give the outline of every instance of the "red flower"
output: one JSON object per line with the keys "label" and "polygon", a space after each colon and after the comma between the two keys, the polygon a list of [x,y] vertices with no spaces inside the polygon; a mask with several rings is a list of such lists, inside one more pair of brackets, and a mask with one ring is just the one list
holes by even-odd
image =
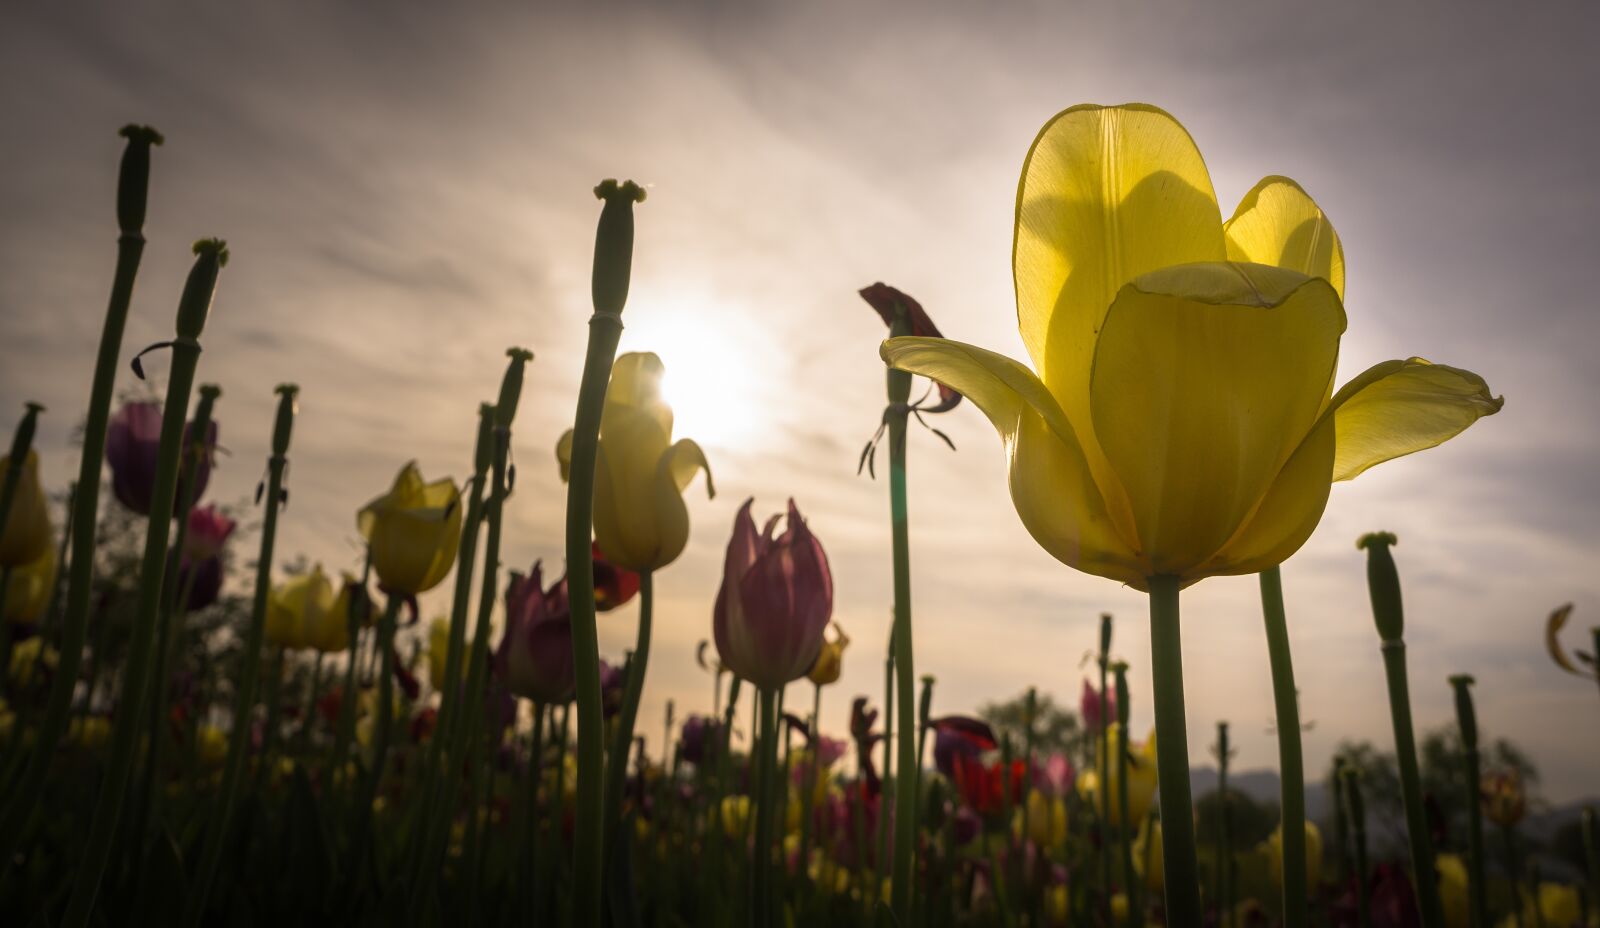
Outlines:
{"label": "red flower", "polygon": [[1009,787],[1011,803],[1019,802],[1027,775],[1027,764],[1021,760],[1012,760],[1009,778],[1003,764],[999,762],[986,766],[974,757],[957,755],[954,777],[958,791],[966,804],[981,814],[986,815],[1001,811],[1006,801],[1006,791]]}
{"label": "red flower", "polygon": [[[918,302],[903,292],[880,281],[858,291],[859,295],[875,309],[886,325],[892,328],[897,312],[902,310],[906,313],[910,327],[909,336],[940,338],[941,334]],[[954,390],[942,384],[937,384],[941,402],[932,407],[917,407],[923,412],[934,413],[948,411],[960,403],[961,395]]]}

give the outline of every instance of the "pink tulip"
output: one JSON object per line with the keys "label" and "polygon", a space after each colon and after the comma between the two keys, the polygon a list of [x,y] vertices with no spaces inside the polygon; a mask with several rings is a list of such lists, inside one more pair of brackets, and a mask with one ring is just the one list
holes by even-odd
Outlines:
{"label": "pink tulip", "polygon": [[779,516],[773,516],[759,535],[750,514],[753,499],[741,506],[726,554],[724,578],[714,608],[714,637],[723,665],[762,690],[774,690],[805,675],[818,656],[832,609],[833,585],[827,558],[819,541],[811,533],[792,499],[789,503],[785,532],[774,540],[773,535]]}

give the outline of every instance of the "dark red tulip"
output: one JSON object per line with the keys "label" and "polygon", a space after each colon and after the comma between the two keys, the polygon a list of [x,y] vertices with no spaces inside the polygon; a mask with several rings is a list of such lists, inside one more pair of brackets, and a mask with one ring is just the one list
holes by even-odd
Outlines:
{"label": "dark red tulip", "polygon": [[832,608],[833,586],[826,554],[790,499],[784,534],[774,539],[773,533],[780,516],[773,516],[758,535],[750,511],[754,501],[748,499],[737,514],[724,565],[724,577],[714,607],[714,637],[723,664],[734,673],[763,690],[774,690],[805,675],[820,651]]}
{"label": "dark red tulip", "polygon": [[721,724],[710,716],[700,715],[691,715],[683,723],[680,737],[681,753],[683,761],[699,766],[715,759],[720,746]]}
{"label": "dark red tulip", "polygon": [[[158,465],[162,410],[161,404],[153,401],[129,402],[113,416],[108,426],[106,442],[106,458],[112,470],[114,495],[125,506],[142,515],[149,515]],[[183,439],[185,449],[197,449],[194,484],[192,491],[183,484],[181,476],[174,506],[181,506],[186,497],[192,504],[200,499],[207,485],[217,440],[218,426],[214,420],[208,426],[204,440],[198,443],[187,427]]]}
{"label": "dark red tulip", "polygon": [[527,576],[514,573],[507,595],[507,618],[505,632],[495,655],[495,667],[512,693],[541,703],[566,704],[574,695],[575,677],[567,586],[563,580],[547,591],[542,588],[542,568],[536,562]]}
{"label": "dark red tulip", "polygon": [[[878,282],[857,292],[872,307],[888,326],[892,327],[898,310],[903,309],[907,315],[910,326],[909,336],[940,338],[941,334],[918,301],[896,288]],[[951,388],[937,384],[940,400],[936,406],[918,407],[921,411],[931,413],[948,411],[960,403],[961,395]]]}
{"label": "dark red tulip", "polygon": [[942,718],[931,720],[929,724],[935,729],[934,755],[937,769],[947,778],[954,777],[957,757],[977,759],[980,755],[997,747],[998,743],[992,729],[987,723],[974,718],[959,716],[947,716]]}

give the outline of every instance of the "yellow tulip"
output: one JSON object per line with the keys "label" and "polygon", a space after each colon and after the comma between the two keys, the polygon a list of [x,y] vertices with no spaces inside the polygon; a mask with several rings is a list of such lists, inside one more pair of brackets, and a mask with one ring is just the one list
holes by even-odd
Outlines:
{"label": "yellow tulip", "polygon": [[228,738],[226,733],[217,727],[207,724],[201,724],[196,730],[198,758],[202,766],[208,769],[216,769],[221,767],[226,759],[228,751]]}
{"label": "yellow tulip", "polygon": [[[1306,867],[1307,886],[1313,888],[1318,886],[1322,856],[1322,842],[1320,831],[1313,822],[1305,821]],[[1267,839],[1267,854],[1270,872],[1275,885],[1282,886],[1282,824]]]}
{"label": "yellow tulip", "polygon": [[306,645],[324,653],[336,653],[346,651],[350,645],[350,615],[353,604],[357,602],[360,585],[350,573],[344,571],[339,589],[328,609],[305,624]]}
{"label": "yellow tulip", "polygon": [[1069,916],[1070,897],[1067,885],[1057,883],[1050,886],[1046,892],[1046,912],[1049,925],[1065,925]]}
{"label": "yellow tulip", "polygon": [[93,715],[76,717],[70,723],[66,737],[68,742],[86,751],[98,750],[109,742],[112,732],[110,720],[102,716]]}
{"label": "yellow tulip", "polygon": [[1447,928],[1468,928],[1470,921],[1469,875],[1462,858],[1455,854],[1439,854],[1436,858],[1436,869],[1442,910]]}
{"label": "yellow tulip", "polygon": [[1345,329],[1343,251],[1332,224],[1306,192],[1288,178],[1266,177],[1223,224],[1206,166],[1189,134],[1173,117],[1150,105],[1115,106],[1076,106],[1056,116],[1040,132],[1025,162],[1017,199],[1013,262],[1019,328],[1034,368],[989,351],[945,339],[903,336],[885,341],[880,354],[892,367],[929,377],[971,398],[997,427],[1008,454],[1011,496],[1024,526],[1043,548],[1069,566],[1147,590],[1147,577],[1170,574],[1184,586],[1212,575],[1255,573],[1280,563],[1301,546],[1319,521],[1333,481],[1350,479],[1376,464],[1439,444],[1503,405],[1475,373],[1415,359],[1382,362],[1332,392],[1340,337]]}
{"label": "yellow tulip", "polygon": [[1145,886],[1152,894],[1161,894],[1164,890],[1164,865],[1162,831],[1160,822],[1152,819],[1145,821],[1131,849],[1131,854],[1136,869],[1144,879]]}
{"label": "yellow tulip", "polygon": [[41,555],[30,563],[12,569],[3,604],[3,618],[5,622],[21,625],[34,625],[39,621],[49,604],[57,577],[57,563],[55,547],[46,545]]}
{"label": "yellow tulip", "polygon": [[[37,562],[51,547],[52,531],[49,516],[48,502],[38,479],[38,454],[30,449],[25,458],[15,490],[11,509],[0,529],[0,567],[18,568]],[[0,480],[4,479],[11,469],[11,457],[0,455]]]}
{"label": "yellow tulip", "polygon": [[358,515],[359,530],[368,543],[372,566],[385,590],[416,595],[433,588],[447,576],[453,566],[460,538],[462,518],[458,487],[448,478],[426,484],[414,461],[410,462],[400,471],[390,491],[367,504]]}
{"label": "yellow tulip", "polygon": [[9,669],[9,680],[16,688],[27,689],[37,681],[43,681],[44,675],[53,673],[57,666],[59,657],[57,651],[37,635],[15,644],[11,650]]}
{"label": "yellow tulip", "polygon": [[725,834],[730,840],[743,841],[746,835],[751,808],[750,798],[745,795],[726,796],[721,800],[720,811],[720,821]]}
{"label": "yellow tulip", "polygon": [[839,680],[842,672],[842,656],[851,641],[836,622],[832,624],[835,636],[831,641],[825,638],[814,663],[807,675],[811,682],[819,686],[831,685]]}
{"label": "yellow tulip", "polygon": [[[714,497],[714,487],[703,450],[691,439],[672,442],[673,412],[659,394],[664,367],[655,353],[625,353],[616,359],[604,405],[595,478],[593,523],[596,542],[609,560],[633,571],[653,570],[669,564],[681,554],[688,540],[688,512],[681,495],[698,471],[705,471],[708,494]],[[557,456],[563,481],[567,480],[570,463],[572,434],[570,430],[558,441]]]}
{"label": "yellow tulip", "polygon": [[[1153,802],[1158,780],[1156,738],[1153,729],[1143,744],[1130,746],[1128,773],[1128,808],[1130,823],[1137,824],[1145,818]],[[1108,757],[1112,760],[1107,767],[1107,779],[1110,790],[1110,823],[1120,827],[1122,823],[1121,810],[1121,791],[1118,785],[1119,772],[1116,758],[1121,750],[1122,732],[1120,724],[1112,723],[1107,729]],[[1095,809],[1099,809],[1099,764],[1095,769],[1080,773],[1077,785],[1078,791]]]}
{"label": "yellow tulip", "polygon": [[[1037,789],[1029,792],[1027,803],[1027,838],[1039,847],[1047,849],[1057,847],[1065,840],[1067,832],[1067,811],[1064,801],[1058,797],[1049,797]],[[1012,827],[1013,838],[1021,841],[1024,817],[1022,809],[1018,808],[1013,812]]]}
{"label": "yellow tulip", "polygon": [[318,563],[309,573],[291,579],[270,592],[264,634],[269,644],[292,650],[303,649],[313,646],[313,635],[322,633],[328,623],[328,616],[334,606],[335,595],[331,584]]}

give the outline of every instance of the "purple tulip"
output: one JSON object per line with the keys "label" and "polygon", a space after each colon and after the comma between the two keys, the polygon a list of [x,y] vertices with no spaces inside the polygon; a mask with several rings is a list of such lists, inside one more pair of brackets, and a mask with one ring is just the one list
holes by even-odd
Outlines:
{"label": "purple tulip", "polygon": [[511,692],[540,703],[565,704],[572,699],[576,683],[569,610],[565,583],[559,583],[549,591],[543,590],[541,566],[536,562],[527,577],[514,572],[507,596],[506,630],[495,655],[495,667]]}
{"label": "purple tulip", "polygon": [[929,721],[935,732],[934,756],[937,770],[947,778],[954,778],[958,757],[976,761],[983,753],[996,749],[998,743],[991,726],[977,719],[961,716],[949,716]]}
{"label": "purple tulip", "polygon": [[[152,401],[126,403],[110,420],[106,442],[106,458],[112,470],[114,495],[123,505],[142,515],[149,516],[158,466],[159,444],[163,413],[161,404]],[[191,492],[182,482],[182,469],[174,506],[181,506],[187,495],[191,504],[200,500],[207,485],[217,439],[218,425],[213,420],[208,426],[206,435],[197,452],[194,487]],[[185,449],[196,448],[190,429],[186,427],[183,441]]]}
{"label": "purple tulip", "polygon": [[168,553],[168,582],[172,583],[175,597],[187,590],[189,595],[183,605],[187,611],[194,612],[208,607],[218,600],[224,576],[223,547],[236,526],[236,522],[212,506],[190,509],[185,543],[181,551],[174,549]]}
{"label": "purple tulip", "polygon": [[701,715],[691,715],[683,723],[680,739],[682,759],[698,767],[709,761],[714,761],[720,746],[721,726],[719,722],[709,716]]}
{"label": "purple tulip", "polygon": [[1080,713],[1086,729],[1091,733],[1098,732],[1103,725],[1113,721],[1117,718],[1118,711],[1115,692],[1109,689],[1105,693],[1105,718],[1101,713],[1101,694],[1085,679],[1080,699]]}
{"label": "purple tulip", "polygon": [[604,717],[609,719],[616,716],[620,710],[627,678],[625,669],[621,666],[615,666],[602,659],[599,663],[599,669]]}
{"label": "purple tulip", "polygon": [[738,513],[726,555],[724,577],[714,608],[714,637],[723,665],[761,690],[774,690],[805,675],[817,658],[831,614],[833,594],[831,572],[821,544],[809,530],[792,498],[783,535],[772,538],[779,516],[769,519],[763,532],[758,534],[750,512],[754,500],[747,500]]}

